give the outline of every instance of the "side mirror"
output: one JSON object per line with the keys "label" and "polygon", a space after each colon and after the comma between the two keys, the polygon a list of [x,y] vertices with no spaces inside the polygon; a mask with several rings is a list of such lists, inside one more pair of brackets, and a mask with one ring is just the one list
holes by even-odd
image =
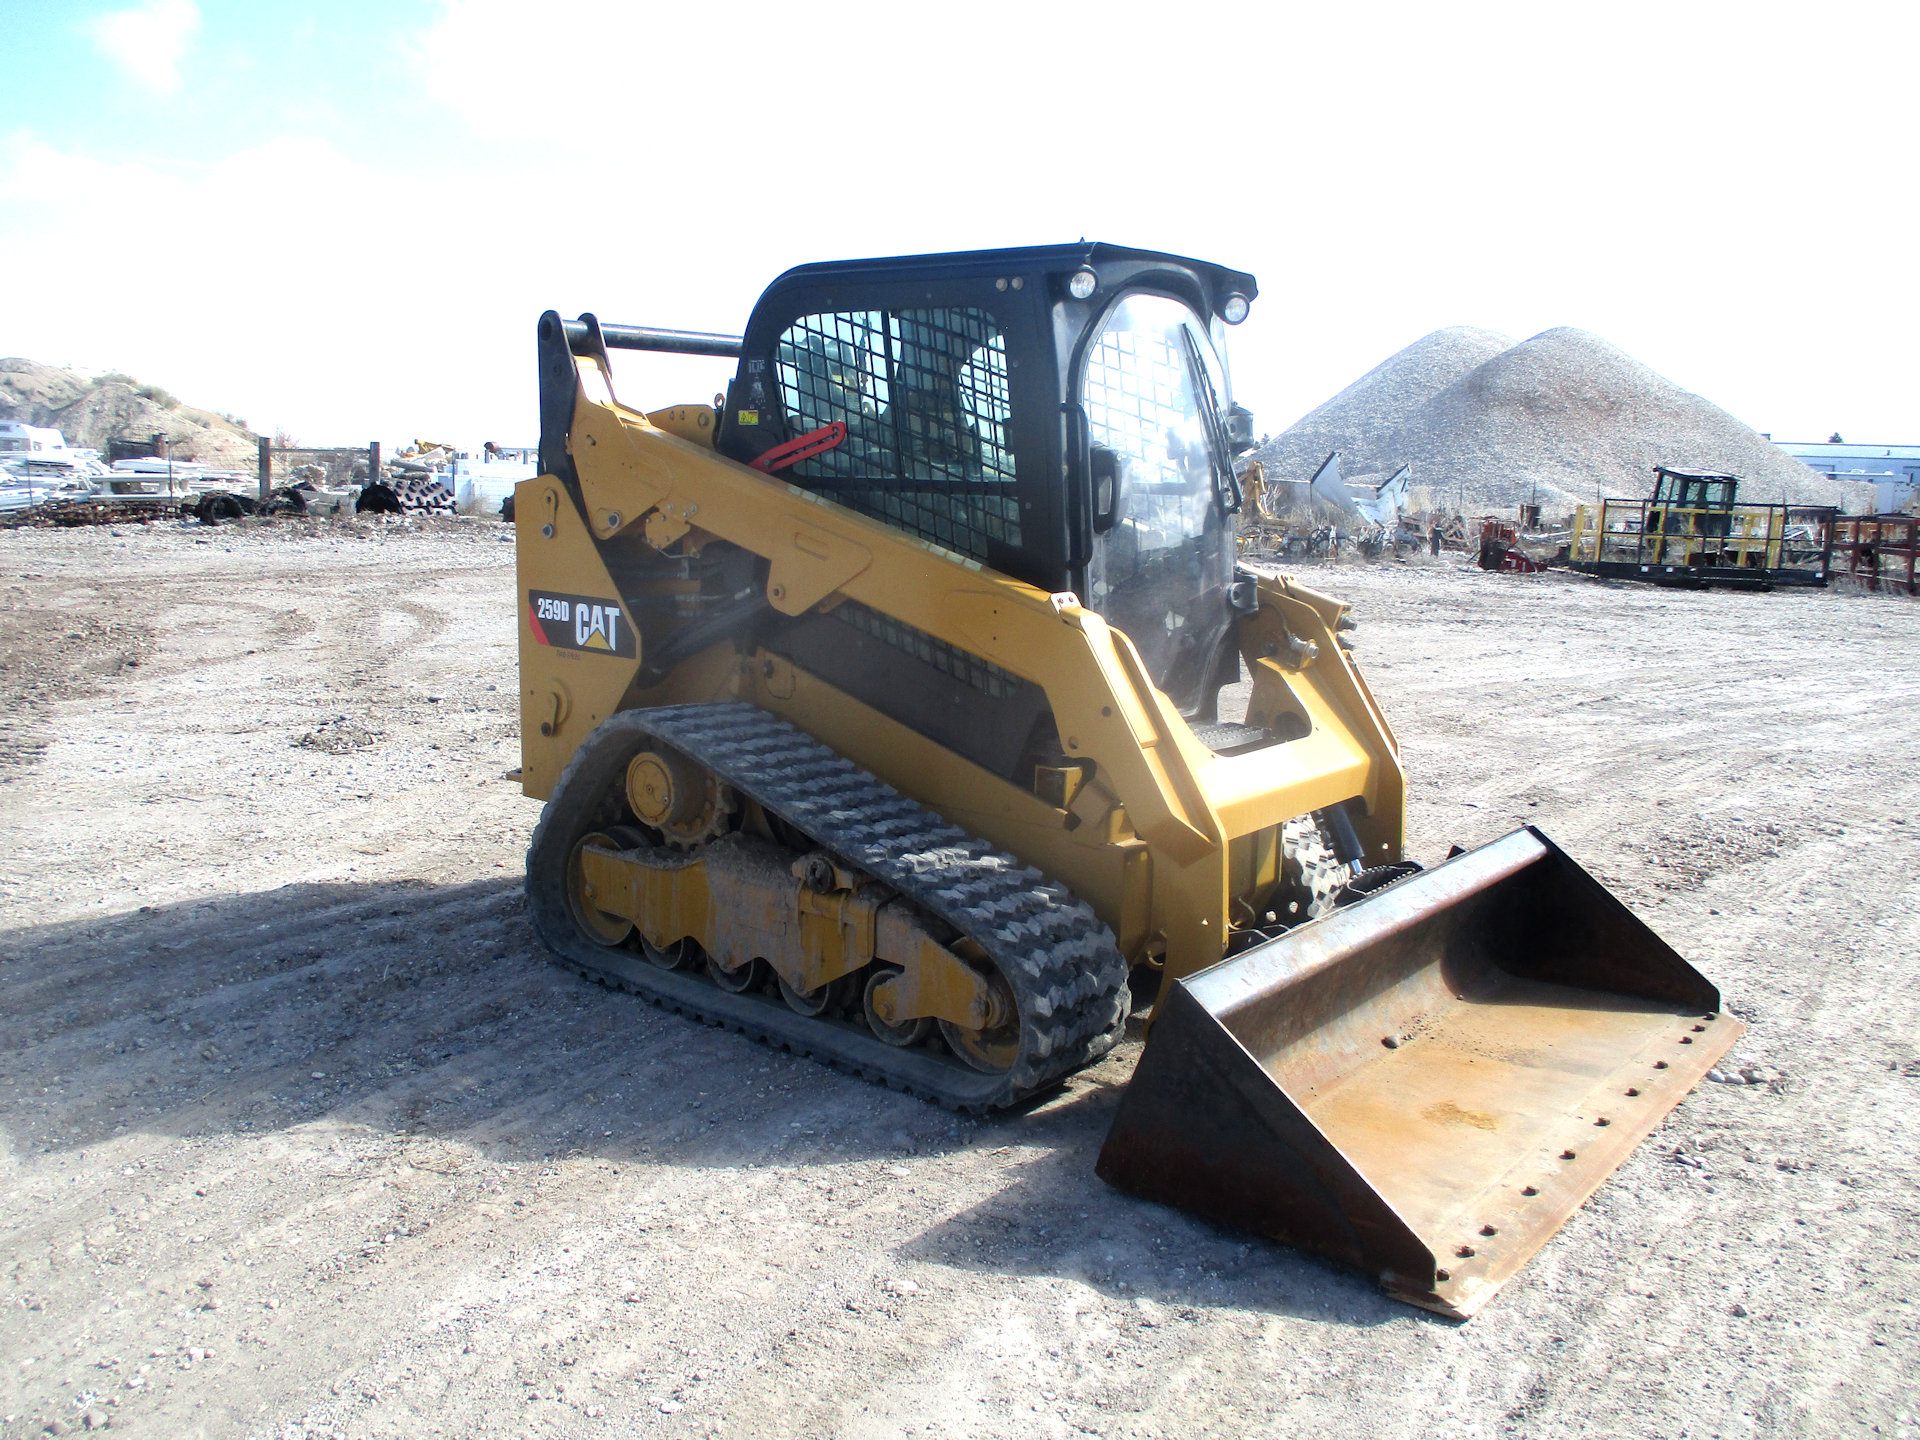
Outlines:
{"label": "side mirror", "polygon": [[1236,456],[1246,453],[1257,445],[1253,432],[1254,417],[1250,410],[1236,402],[1229,409],[1226,416],[1226,425],[1231,451]]}
{"label": "side mirror", "polygon": [[1104,533],[1112,528],[1123,511],[1125,502],[1125,487],[1124,464],[1118,452],[1107,446],[1095,444],[1090,447],[1089,469],[1093,499],[1093,529],[1095,533]]}

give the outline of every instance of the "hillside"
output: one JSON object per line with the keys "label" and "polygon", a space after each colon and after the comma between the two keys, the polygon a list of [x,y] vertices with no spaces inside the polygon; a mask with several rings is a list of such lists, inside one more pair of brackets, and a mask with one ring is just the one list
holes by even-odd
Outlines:
{"label": "hillside", "polygon": [[106,450],[109,439],[142,440],[157,432],[167,436],[173,457],[220,467],[250,468],[257,462],[257,439],[248,429],[219,414],[182,404],[164,390],[118,374],[94,376],[21,358],[0,358],[0,419],[59,429],[70,446]]}
{"label": "hillside", "polygon": [[1551,514],[1606,496],[1645,496],[1655,464],[1732,472],[1740,477],[1743,500],[1842,505],[1845,489],[1786,455],[1746,424],[1590,332],[1563,326],[1514,345],[1490,331],[1459,328],[1434,332],[1399,352],[1262,446],[1260,456],[1270,476],[1306,481],[1329,451],[1339,450],[1347,475],[1386,474],[1406,463],[1436,507],[1470,514],[1506,508],[1536,496]]}

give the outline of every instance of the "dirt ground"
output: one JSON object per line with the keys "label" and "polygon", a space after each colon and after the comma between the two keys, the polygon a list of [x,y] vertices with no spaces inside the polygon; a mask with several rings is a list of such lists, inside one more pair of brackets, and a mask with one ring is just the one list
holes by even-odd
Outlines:
{"label": "dirt ground", "polygon": [[1459,562],[1321,570],[1322,587],[1357,600],[1356,647],[1405,747],[1416,855],[1537,823],[1707,971],[1751,1028],[1735,1055],[1759,1083],[1704,1083],[1477,1320],[1457,1326],[1382,1298],[1364,1278],[1119,1195],[1091,1172],[1137,1039],[1030,1114],[970,1121],[594,988],[545,964],[523,917],[519,868],[538,807],[517,791],[511,547],[492,522],[0,533],[0,1438],[99,1429],[139,1436],[1820,1436],[1920,1434],[1920,1154],[1920,606],[1841,594],[1667,594],[1564,577],[1485,576]]}

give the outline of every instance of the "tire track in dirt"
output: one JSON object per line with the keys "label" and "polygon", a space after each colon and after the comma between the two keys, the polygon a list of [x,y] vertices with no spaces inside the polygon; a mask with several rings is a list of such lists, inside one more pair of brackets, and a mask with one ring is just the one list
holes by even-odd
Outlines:
{"label": "tire track in dirt", "polygon": [[56,603],[40,601],[22,585],[9,585],[4,592],[4,610],[0,625],[0,785],[39,762],[58,729],[54,716],[61,707],[107,695],[125,672],[151,662],[157,643],[156,628],[142,617],[128,614],[99,588],[68,587]]}

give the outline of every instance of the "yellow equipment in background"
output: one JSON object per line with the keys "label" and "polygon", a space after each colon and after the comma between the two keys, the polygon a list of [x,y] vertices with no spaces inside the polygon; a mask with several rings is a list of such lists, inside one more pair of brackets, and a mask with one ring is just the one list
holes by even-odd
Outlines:
{"label": "yellow equipment in background", "polygon": [[1577,508],[1569,546],[1569,567],[1590,574],[1692,589],[1715,585],[1766,591],[1779,584],[1825,587],[1830,577],[1836,513],[1833,507],[1738,502],[1738,477],[1722,472],[1692,471],[1657,465],[1653,495],[1646,499],[1610,498]]}
{"label": "yellow equipment in background", "polygon": [[[541,319],[542,475],[516,490],[525,790],[548,801],[527,857],[534,926],[563,962],[591,977],[962,1110],[1017,1106],[1109,1051],[1138,996],[1153,1001],[1150,1036],[1098,1167],[1125,1188],[1315,1248],[1369,1269],[1396,1295],[1466,1316],[1537,1248],[1739,1033],[1708,983],[1536,831],[1524,830],[1425,872],[1402,855],[1405,783],[1394,739],[1345,645],[1346,606],[1294,583],[1237,568],[1235,455],[1251,447],[1251,417],[1228,397],[1223,337],[1256,295],[1251,275],[1155,252],[1088,244],[803,266],[768,287],[740,338]],[[619,347],[738,357],[723,403],[641,411],[616,399],[610,352]],[[1220,693],[1245,677],[1245,713],[1222,714]]]}

